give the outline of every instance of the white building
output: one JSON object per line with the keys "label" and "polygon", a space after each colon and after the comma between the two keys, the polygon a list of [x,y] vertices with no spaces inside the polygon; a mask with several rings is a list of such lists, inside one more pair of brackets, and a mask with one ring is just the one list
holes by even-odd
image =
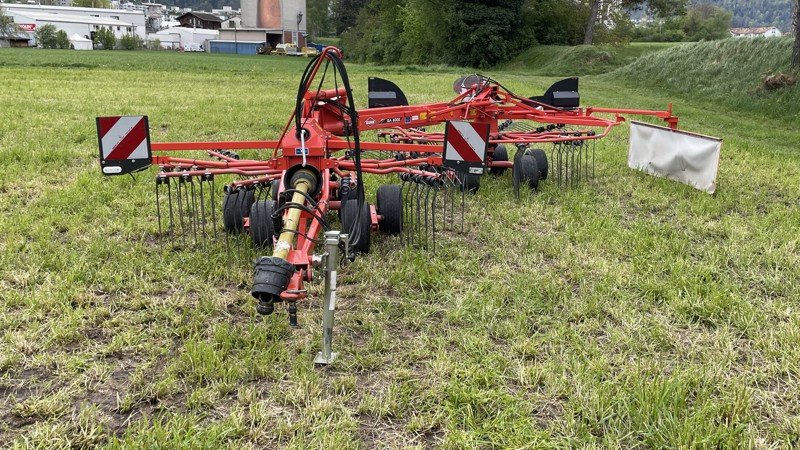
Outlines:
{"label": "white building", "polygon": [[209,41],[219,39],[219,34],[217,30],[212,30],[196,28],[178,27],[171,27],[148,35],[149,40],[159,39],[163,48],[175,49],[176,48],[191,49],[192,51],[199,50],[200,45],[205,52],[209,49]]}
{"label": "white building", "polygon": [[102,27],[110,28],[118,38],[128,34],[134,34],[143,39],[145,38],[145,16],[143,11],[129,11],[118,9],[88,8],[39,5],[0,3],[0,8],[13,19],[15,23],[30,34],[32,38],[38,28],[48,24],[54,25],[58,29],[63,30],[70,36],[77,34],[83,37],[91,39],[93,34]]}
{"label": "white building", "polygon": [[730,30],[732,37],[747,37],[751,38],[756,37],[778,37],[783,36],[781,32],[778,28],[774,27],[760,27],[756,28],[733,28]]}

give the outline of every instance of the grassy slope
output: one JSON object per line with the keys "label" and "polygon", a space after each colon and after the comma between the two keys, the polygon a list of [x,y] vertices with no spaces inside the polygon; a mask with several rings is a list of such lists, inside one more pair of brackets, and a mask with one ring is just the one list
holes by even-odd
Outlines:
{"label": "grassy slope", "polygon": [[624,46],[601,45],[591,46],[533,46],[503,66],[504,69],[545,76],[579,76],[606,73],[631,63],[643,55],[659,51],[674,45],[669,43],[634,43]]}
{"label": "grassy slope", "polygon": [[759,88],[765,74],[790,73],[791,51],[793,40],[789,38],[776,39],[732,39],[675,46],[660,52],[643,55],[633,63],[608,75],[623,82],[644,87],[653,87],[688,98],[699,98],[714,104],[716,112],[722,108],[760,113],[797,124],[800,120],[800,85],[784,88],[772,93]]}
{"label": "grassy slope", "polygon": [[[486,180],[469,209],[470,236],[446,246],[434,257],[401,247],[395,239],[380,239],[373,253],[343,270],[335,342],[341,357],[331,369],[315,370],[310,362],[320,342],[319,285],[313,285],[314,298],[299,311],[303,329],[290,331],[283,314],[258,318],[247,290],[251,271],[246,260],[205,251],[171,253],[155,245],[151,177],[103,179],[97,170],[93,117],[100,114],[149,113],[155,139],[244,139],[273,137],[285,119],[303,60],[183,54],[74,53],[0,50],[0,230],[0,382],[0,441],[25,447],[58,448],[69,443],[118,447],[164,446],[336,448],[426,446],[463,447],[734,447],[754,445],[790,448],[800,444],[800,333],[800,245],[797,239],[800,130],[795,126],[764,127],[760,116],[728,109],[708,114],[709,104],[694,98],[675,105],[685,127],[726,137],[716,197],[625,169],[626,131],[620,128],[599,147],[597,179],[566,192],[546,182],[540,194],[512,198],[510,177]],[[644,86],[628,88],[614,78],[588,78],[583,85],[586,103],[632,107],[661,107],[668,97]],[[383,68],[380,72],[405,88],[412,103],[448,98],[455,72]],[[491,74],[519,93],[539,92],[553,80],[509,72]],[[351,77],[362,100],[370,67],[350,65]]]}

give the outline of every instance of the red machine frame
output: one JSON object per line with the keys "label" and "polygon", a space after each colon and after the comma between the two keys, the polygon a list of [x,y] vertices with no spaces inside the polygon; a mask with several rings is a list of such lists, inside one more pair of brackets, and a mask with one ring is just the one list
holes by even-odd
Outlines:
{"label": "red machine frame", "polygon": [[[345,88],[311,90],[311,83],[326,60],[342,55],[338,49],[328,46],[311,66],[307,84],[300,89],[304,92],[302,106],[303,132],[299,133],[293,122],[295,110],[278,140],[254,141],[168,142],[152,143],[152,164],[160,166],[159,178],[194,177],[213,175],[234,175],[242,178],[229,184],[229,191],[280,180],[280,192],[287,190],[287,174],[301,166],[318,174],[318,188],[314,196],[313,213],[301,210],[285,260],[295,269],[279,300],[292,302],[306,298],[304,282],[312,280],[312,256],[323,228],[314,215],[323,217],[332,210],[339,210],[342,206],[336,195],[342,179],[357,169],[351,154],[335,155],[342,150],[354,150],[350,135],[353,119],[339,108],[347,94]],[[440,125],[448,121],[463,120],[490,125],[490,132],[487,168],[511,168],[514,162],[493,160],[493,149],[500,144],[526,145],[596,140],[607,136],[614,127],[625,121],[624,115],[652,116],[664,120],[672,129],[677,128],[678,118],[673,115],[671,104],[664,110],[648,110],[586,107],[562,108],[515,95],[496,82],[482,78],[482,82],[471,85],[449,102],[364,109],[356,113],[357,132],[376,130],[386,141],[360,142],[361,151],[389,151],[398,156],[387,159],[360,159],[361,171],[371,174],[407,174],[436,179],[449,176],[447,171],[424,170],[419,167],[442,166],[443,132],[425,131],[425,127]],[[221,150],[271,150],[270,158],[239,160]],[[546,126],[529,130],[503,130],[500,124],[507,120],[535,122]],[[196,159],[172,155],[184,151],[205,151],[211,159]],[[382,217],[372,206],[370,213],[372,229],[376,230]],[[243,219],[244,229],[249,229],[249,217]]]}

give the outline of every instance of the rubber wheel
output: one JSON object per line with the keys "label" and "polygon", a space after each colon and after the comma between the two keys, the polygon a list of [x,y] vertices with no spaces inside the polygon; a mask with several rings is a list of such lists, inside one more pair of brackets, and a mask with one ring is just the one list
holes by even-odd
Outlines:
{"label": "rubber wheel", "polygon": [[382,217],[379,223],[379,229],[383,232],[392,235],[397,235],[402,232],[403,218],[403,212],[402,191],[400,185],[390,184],[392,185],[382,185],[377,189],[376,206],[378,214]]}
{"label": "rubber wheel", "polygon": [[537,165],[540,175],[539,180],[546,180],[548,175],[548,167],[549,169],[548,159],[546,153],[543,149],[533,149],[526,152],[532,155],[536,159]]}
{"label": "rubber wheel", "polygon": [[531,190],[537,190],[540,177],[540,171],[538,167],[536,159],[533,155],[526,152],[519,160],[520,169],[519,170],[520,181],[527,183]]}
{"label": "rubber wheel", "polygon": [[248,190],[244,190],[242,195],[239,200],[240,200],[240,212],[242,217],[248,217],[250,213],[251,208],[255,201],[255,189],[249,189]]}
{"label": "rubber wheel", "polygon": [[[492,161],[501,161],[505,162],[509,161],[507,147],[503,144],[498,144],[495,149],[492,155]],[[499,176],[506,172],[507,168],[503,167],[490,167],[489,172],[493,175]]]}
{"label": "rubber wheel", "polygon": [[271,197],[273,201],[277,202],[278,200],[278,195],[280,183],[280,179],[276,179],[271,182]]}
{"label": "rubber wheel", "polygon": [[[354,198],[345,202],[342,208],[342,232],[350,235],[350,243],[357,253],[368,253],[370,249],[371,239],[371,221],[369,204],[365,201],[362,208],[360,216],[360,223],[356,226],[355,222],[359,219],[358,201]],[[358,239],[354,242],[352,232],[359,234]]]}
{"label": "rubber wheel", "polygon": [[222,209],[223,227],[225,231],[232,234],[240,232],[243,230],[243,216],[241,213],[241,201],[242,191],[234,191],[233,193],[225,193],[222,204]]}
{"label": "rubber wheel", "polygon": [[275,209],[275,202],[272,200],[260,200],[252,204],[249,216],[250,221],[249,226],[254,246],[255,248],[272,248],[273,244],[274,226],[272,216]]}
{"label": "rubber wheel", "polygon": [[460,187],[461,190],[474,194],[479,190],[480,184],[480,176],[472,174],[460,174],[462,181]]}

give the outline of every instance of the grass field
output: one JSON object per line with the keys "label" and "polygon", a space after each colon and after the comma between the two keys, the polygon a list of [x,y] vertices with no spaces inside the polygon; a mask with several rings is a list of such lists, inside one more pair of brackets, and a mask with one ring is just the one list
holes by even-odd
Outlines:
{"label": "grass field", "polygon": [[[257,316],[249,291],[251,264],[216,248],[172,253],[156,244],[151,174],[105,180],[98,169],[94,117],[98,115],[149,114],[154,140],[255,139],[274,137],[287,118],[305,61],[274,57],[238,57],[198,54],[0,50],[0,367],[0,446],[23,448],[105,447],[114,448],[787,448],[800,447],[800,165],[798,121],[719,106],[702,97],[607,76],[581,80],[585,104],[625,107],[662,107],[671,100],[686,129],[725,138],[716,196],[626,169],[627,131],[621,126],[598,148],[597,177],[576,189],[561,190],[546,182],[540,192],[513,199],[511,177],[487,178],[468,208],[469,235],[446,245],[434,256],[402,247],[396,239],[380,238],[372,252],[341,271],[334,344],[341,356],[330,368],[318,369],[310,363],[320,343],[320,285],[313,284],[311,301],[300,305],[301,329],[290,329],[283,311],[268,317]],[[397,81],[412,102],[448,99],[458,70],[441,68],[349,66],[357,97],[365,104],[367,76],[376,74]],[[489,73],[519,94],[536,95],[555,80],[506,70]]]}

